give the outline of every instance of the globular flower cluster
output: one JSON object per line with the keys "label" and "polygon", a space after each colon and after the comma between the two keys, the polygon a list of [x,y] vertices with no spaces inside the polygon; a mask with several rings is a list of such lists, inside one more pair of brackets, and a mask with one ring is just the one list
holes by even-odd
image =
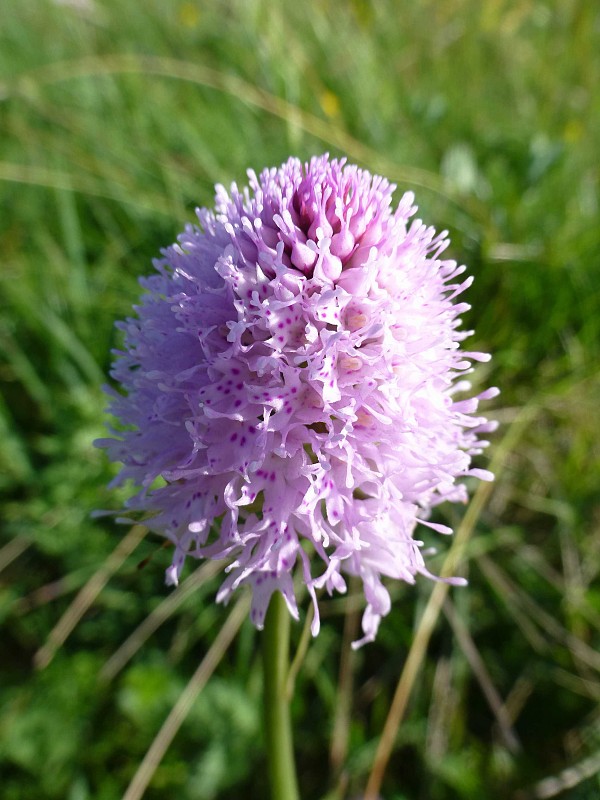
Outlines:
{"label": "globular flower cluster", "polygon": [[140,488],[127,507],[148,513],[146,524],[175,544],[166,582],[176,585],[186,557],[228,559],[227,576],[216,599],[226,602],[237,587],[247,583],[253,589],[252,620],[260,629],[273,590],[281,591],[294,618],[299,616],[292,579],[298,572],[314,602],[313,635],[319,631],[317,590],[345,592],[344,574],[361,578],[366,599],[361,644],[374,638],[381,618],[390,611],[390,598],[382,577],[414,582],[417,573],[431,576],[425,565],[421,542],[412,537],[418,522],[447,534],[452,530],[426,521],[432,507],[442,501],[466,501],[465,476],[491,479],[491,473],[470,467],[471,460],[487,443],[479,437],[494,426],[475,413],[480,399],[494,396],[496,389],[458,401],[454,396],[470,388],[463,376],[488,355],[461,351],[460,315],[469,306],[453,301],[472,281],[454,261],[439,259],[449,240],[413,217],[413,193],[405,193],[395,211],[391,207],[393,187],[383,178],[324,155],[304,164],[295,158],[258,176],[250,170],[248,188],[217,186],[214,211],[197,210],[199,226],[189,226],[155,264],[157,273],[141,281],[145,291],[135,317],[120,324],[126,340],[111,373],[125,393],[112,392],[111,413],[123,423],[115,438],[100,441],[112,459],[124,463],[117,482],[130,479]]}

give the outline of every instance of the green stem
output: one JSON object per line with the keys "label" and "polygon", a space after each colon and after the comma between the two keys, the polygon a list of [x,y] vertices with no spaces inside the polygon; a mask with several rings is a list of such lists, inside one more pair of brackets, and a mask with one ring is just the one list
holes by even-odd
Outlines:
{"label": "green stem", "polygon": [[283,597],[279,592],[275,592],[271,598],[265,621],[263,637],[264,689],[264,714],[268,765],[272,800],[299,800],[293,750],[293,743],[287,687],[288,673],[290,616]]}

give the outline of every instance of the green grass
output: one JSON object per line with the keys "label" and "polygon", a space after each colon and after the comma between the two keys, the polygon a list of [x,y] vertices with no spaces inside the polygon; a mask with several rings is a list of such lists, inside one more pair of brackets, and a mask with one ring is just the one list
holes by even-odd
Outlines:
{"label": "green grass", "polygon": [[[496,414],[503,424],[493,440],[498,480],[466,531],[462,567],[471,584],[442,606],[428,641],[422,616],[433,586],[394,587],[394,607],[376,643],[351,656],[347,643],[356,618],[358,592],[325,603],[323,632],[309,644],[297,682],[293,709],[302,798],[308,800],[352,798],[363,792],[395,687],[409,653],[423,655],[383,784],[385,800],[473,800],[559,796],[573,800],[598,797],[600,758],[600,450],[597,424],[600,401],[600,237],[598,143],[600,118],[600,10],[585,0],[308,1],[96,2],[85,11],[47,2],[5,2],[0,31],[0,486],[2,513],[0,536],[0,782],[3,800],[118,800],[197,665],[214,642],[229,612],[214,605],[218,576],[198,581],[174,603],[162,582],[170,554],[147,536],[129,553],[117,551],[127,531],[105,518],[91,519],[92,509],[118,507],[124,496],[105,488],[114,471],[90,442],[104,433],[102,386],[117,338],[113,325],[138,298],[137,277],[151,271],[151,258],[174,239],[197,205],[211,204],[214,183],[243,182],[246,170],[326,151],[342,155],[415,191],[423,218],[452,234],[452,253],[475,273],[467,324],[477,330],[473,342],[496,357],[476,378],[502,387]],[[151,778],[147,800],[208,800],[266,796],[260,722],[261,678],[257,634],[245,623]],[[130,658],[108,673],[102,666],[149,615],[156,625],[133,635]],[[442,509],[457,526],[465,510]],[[340,662],[350,667],[351,680],[339,680]],[[561,783],[569,766],[575,769],[570,787]],[[69,610],[72,625],[55,628]]]}

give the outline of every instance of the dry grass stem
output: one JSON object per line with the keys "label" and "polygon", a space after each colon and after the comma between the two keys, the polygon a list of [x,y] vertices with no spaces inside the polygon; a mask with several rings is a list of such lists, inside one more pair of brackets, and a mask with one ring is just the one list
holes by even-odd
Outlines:
{"label": "dry grass stem", "polygon": [[147,529],[141,525],[134,525],[106,560],[104,565],[95,573],[80,591],[50,633],[46,642],[34,655],[34,664],[37,669],[43,669],[50,663],[58,649],[65,641],[82,617],[93,603],[108,581],[140,543],[147,533]]}
{"label": "dry grass stem", "polygon": [[166,752],[192,707],[197,697],[217,667],[248,613],[250,599],[245,595],[238,602],[219,631],[213,643],[169,714],[144,757],[121,800],[140,800]]}
{"label": "dry grass stem", "polygon": [[311,639],[311,626],[314,613],[312,605],[308,610],[299,643],[289,668],[287,681],[286,692],[290,701],[294,694],[295,682],[305,658]]}
{"label": "dry grass stem", "polygon": [[503,701],[493,682],[485,664],[466,626],[458,614],[450,598],[446,597],[444,604],[444,613],[452,628],[453,632],[496,719],[501,736],[508,750],[514,754],[518,753],[521,748],[519,741],[512,727],[511,720],[507,712]]}
{"label": "dry grass stem", "polygon": [[538,800],[547,800],[556,796],[567,790],[575,787],[585,780],[600,773],[600,751],[591,756],[561,771],[558,775],[546,778],[536,784],[533,790],[533,796]]}
{"label": "dry grass stem", "polygon": [[[357,638],[359,633],[360,615],[357,609],[348,609],[345,617],[335,707],[335,712],[332,729],[330,752],[330,763],[334,775],[339,775],[341,782],[343,777],[340,773],[347,757],[350,726],[350,720],[354,683],[354,674],[353,670],[354,652],[351,647],[351,643]],[[340,798],[343,793],[343,788],[340,784],[338,791]],[[350,583],[355,585],[356,581],[352,579]]]}
{"label": "dry grass stem", "polygon": [[147,640],[165,621],[169,619],[179,606],[205,582],[215,576],[223,567],[223,563],[219,561],[207,561],[195,571],[171,593],[149,614],[105,663],[100,672],[100,679],[111,681]]}
{"label": "dry grass stem", "polygon": [[0,572],[6,568],[31,546],[31,542],[23,537],[15,537],[0,549]]}

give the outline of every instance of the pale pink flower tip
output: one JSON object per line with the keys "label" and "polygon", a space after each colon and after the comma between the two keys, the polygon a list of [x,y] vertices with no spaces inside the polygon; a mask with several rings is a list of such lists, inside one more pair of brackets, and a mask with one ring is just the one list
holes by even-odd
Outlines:
{"label": "pale pink flower tip", "polygon": [[[391,207],[393,188],[385,179],[324,155],[304,164],[295,158],[258,176],[249,171],[249,188],[217,187],[215,211],[197,210],[199,226],[190,225],[154,265],[158,273],[141,281],[145,291],[135,317],[124,322],[125,349],[117,352],[112,375],[125,394],[112,393],[111,413],[123,424],[115,438],[100,441],[113,460],[124,463],[117,482],[131,479],[141,490],[128,502],[128,509],[150,513],[146,525],[172,540],[176,551],[166,579],[176,585],[186,556],[230,560],[217,600],[226,601],[237,587],[247,583],[253,588],[252,622],[261,629],[272,591],[281,590],[294,617],[298,616],[292,576],[298,568],[315,604],[313,634],[320,629],[316,590],[345,592],[344,573],[361,577],[366,599],[361,644],[374,639],[381,618],[390,611],[390,598],[382,577],[414,582],[417,573],[429,576],[414,529],[442,500],[466,501],[465,476],[489,479],[490,473],[470,468],[471,458],[487,444],[479,435],[495,427],[476,413],[480,396],[454,400],[455,393],[469,388],[463,376],[487,355],[460,351],[459,315],[469,306],[452,302],[471,282],[455,262],[439,258],[449,241],[418,220],[408,222],[416,210],[412,193],[405,194],[394,212]],[[450,532],[445,526],[430,525],[441,533]]]}

